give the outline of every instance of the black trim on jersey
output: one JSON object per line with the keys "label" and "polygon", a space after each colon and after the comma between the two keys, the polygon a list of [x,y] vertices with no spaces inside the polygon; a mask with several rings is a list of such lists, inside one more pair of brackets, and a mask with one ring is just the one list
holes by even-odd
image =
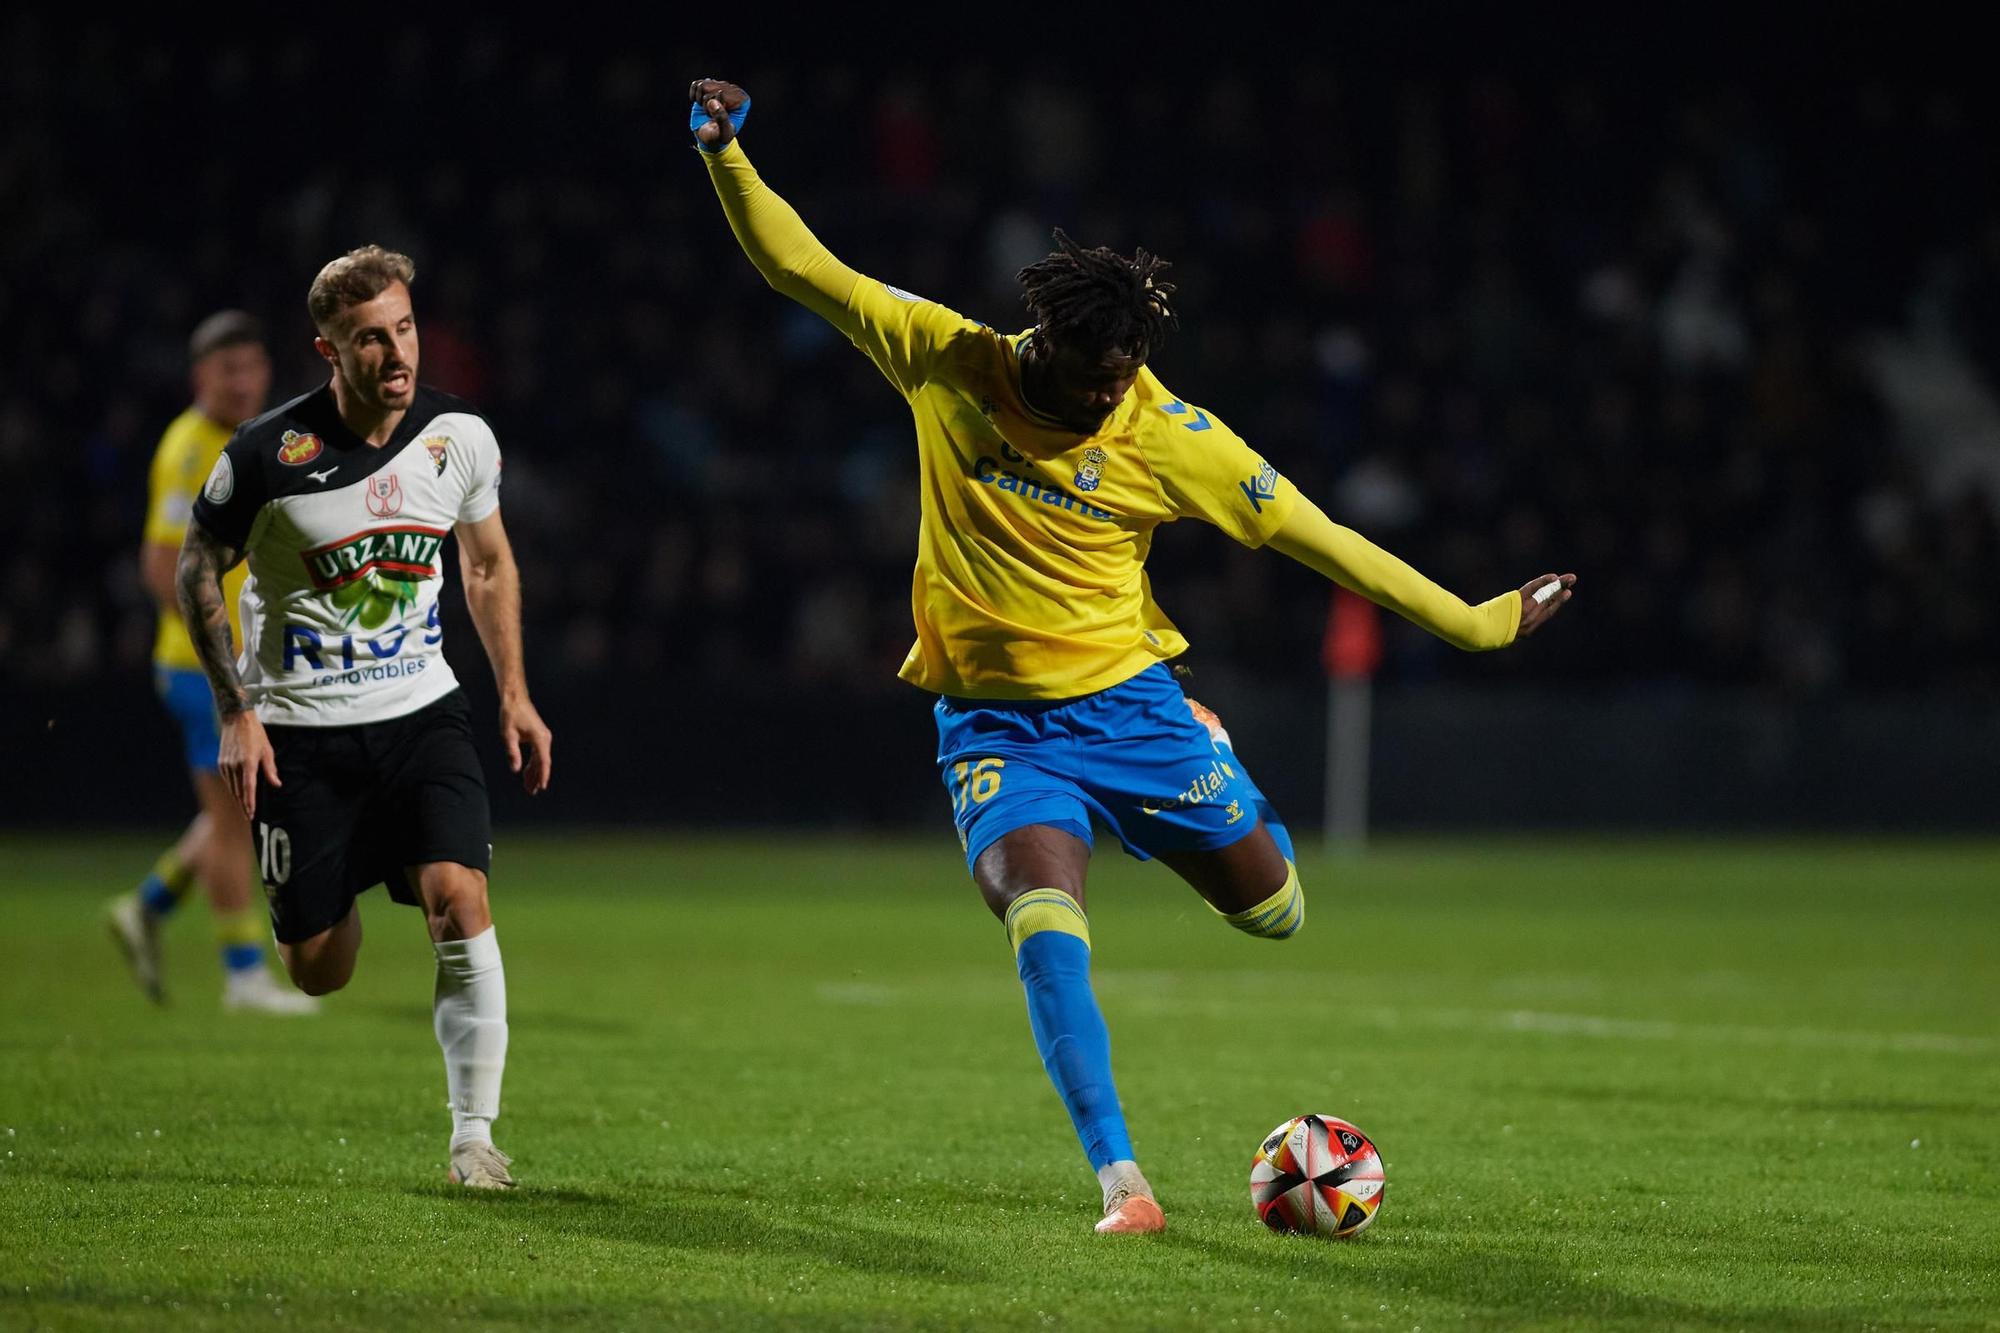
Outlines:
{"label": "black trim on jersey", "polygon": [[[241,551],[259,512],[266,503],[293,495],[328,493],[360,484],[395,458],[442,414],[459,413],[484,418],[475,407],[451,395],[420,385],[391,438],[378,448],[357,436],[340,417],[330,383],[290,401],[240,426],[224,450],[233,471],[233,492],[219,504],[204,491],[197,497],[192,516],[215,538]],[[324,445],[317,457],[298,463],[282,463],[278,456],[288,431],[316,435]]]}

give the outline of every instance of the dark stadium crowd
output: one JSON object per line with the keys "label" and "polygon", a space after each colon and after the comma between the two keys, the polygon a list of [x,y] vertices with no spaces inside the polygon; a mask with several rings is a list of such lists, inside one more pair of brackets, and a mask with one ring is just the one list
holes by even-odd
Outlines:
{"label": "dark stadium crowd", "polygon": [[[726,73],[757,99],[743,140],[768,182],[852,266],[1006,329],[1023,321],[1013,273],[1048,250],[1051,231],[1172,260],[1184,325],[1151,363],[1172,390],[1222,418],[1330,512],[1473,601],[1555,569],[1581,575],[1575,607],[1531,652],[1470,659],[1411,630],[1390,634],[1391,676],[1742,685],[1802,695],[1840,689],[2000,691],[2000,218],[1986,110],[1948,92],[1853,73],[1782,92],[1746,77],[1712,82],[1288,66],[1259,76],[1254,125],[1218,86],[1143,67],[1094,84],[991,65],[919,66],[889,79],[822,62],[708,71],[661,52],[571,49],[518,36],[408,35],[388,44],[379,76],[398,104],[385,124],[340,115],[314,88],[325,52],[306,38],[162,44],[108,30],[75,38],[21,17],[0,21],[0,302],[11,352],[0,388],[0,485],[13,502],[0,547],[0,681],[144,676],[155,615],[135,565],[151,448],[186,398],[185,339],[211,309],[246,307],[270,328],[280,398],[319,384],[304,293],[323,261],[370,240],[413,255],[426,380],[483,406],[506,450],[505,514],[523,569],[532,670],[606,682],[766,681],[774,687],[888,689],[911,638],[908,598],[917,516],[911,426],[895,391],[832,330],[765,288],[732,240],[686,132],[687,78]],[[1205,659],[1278,678],[1316,674],[1326,587],[1307,571],[1186,522],[1158,537],[1152,587]]]}

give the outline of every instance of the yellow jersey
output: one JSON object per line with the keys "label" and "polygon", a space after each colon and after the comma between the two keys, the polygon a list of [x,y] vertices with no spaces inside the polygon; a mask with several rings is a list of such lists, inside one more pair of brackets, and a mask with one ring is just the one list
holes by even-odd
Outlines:
{"label": "yellow jersey", "polygon": [[1211,412],[1179,399],[1148,370],[1096,433],[1083,438],[1029,408],[1020,390],[1019,334],[1003,334],[940,305],[854,273],[825,250],[786,204],[762,184],[737,141],[705,158],[738,238],[772,284],[840,328],[904,396],[915,418],[921,477],[921,517],[911,599],[917,637],[899,675],[937,694],[989,699],[1061,699],[1106,689],[1186,650],[1187,641],[1154,601],[1144,568],[1155,527],[1186,515],[1206,520],[1246,545],[1259,546],[1282,524],[1297,498],[1295,489]]}
{"label": "yellow jersey", "polygon": [[[148,507],[143,540],[147,545],[181,546],[195,501],[233,432],[190,406],[169,425],[156,448],[150,470]],[[179,613],[164,610],[160,613],[153,658],[156,667],[181,670],[201,670],[201,664]],[[234,645],[242,646],[237,604],[248,572],[247,564],[240,563],[224,575],[222,585]]]}

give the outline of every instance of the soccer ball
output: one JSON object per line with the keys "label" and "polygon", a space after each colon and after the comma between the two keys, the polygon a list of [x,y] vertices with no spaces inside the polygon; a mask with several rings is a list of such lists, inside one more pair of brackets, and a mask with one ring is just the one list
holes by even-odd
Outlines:
{"label": "soccer ball", "polygon": [[1333,1238],[1349,1238],[1369,1226],[1381,1204],[1386,1186],[1383,1164],[1375,1144],[1353,1124],[1332,1116],[1304,1115],[1281,1124],[1260,1142],[1250,1174],[1251,1199],[1259,1217],[1276,1232],[1314,1233]]}

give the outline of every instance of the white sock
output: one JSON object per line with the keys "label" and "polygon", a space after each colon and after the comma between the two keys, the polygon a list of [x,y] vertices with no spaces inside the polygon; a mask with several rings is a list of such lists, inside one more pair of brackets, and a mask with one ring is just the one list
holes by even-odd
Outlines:
{"label": "white sock", "polygon": [[434,943],[438,964],[434,1002],[434,1030],[443,1053],[453,1122],[452,1147],[475,1141],[491,1143],[491,1122],[497,1118],[508,1037],[505,978],[495,928],[490,928],[469,939]]}
{"label": "white sock", "polygon": [[1123,1184],[1130,1193],[1150,1198],[1154,1193],[1134,1160],[1125,1159],[1108,1163],[1096,1171],[1103,1192],[1104,1203],[1108,1206],[1114,1192]]}

